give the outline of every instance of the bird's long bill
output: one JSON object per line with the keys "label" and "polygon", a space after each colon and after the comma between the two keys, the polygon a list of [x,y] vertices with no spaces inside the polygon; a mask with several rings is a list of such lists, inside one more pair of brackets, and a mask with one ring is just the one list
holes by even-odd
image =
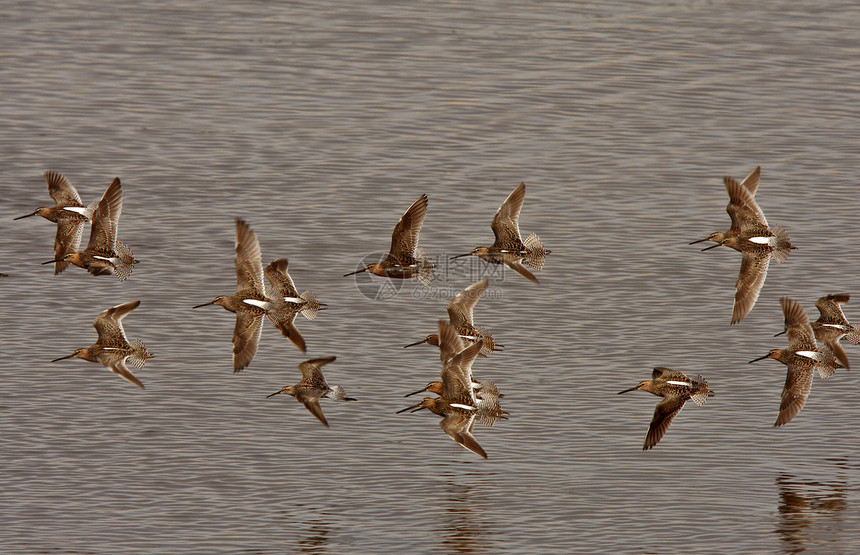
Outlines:
{"label": "bird's long bill", "polygon": [[38,212],[38,210],[20,217],[13,218],[13,220],[18,220],[32,216],[36,215]]}
{"label": "bird's long bill", "polygon": [[417,342],[409,344],[404,346],[404,348],[407,348],[425,343],[426,341],[427,340],[422,340]]}
{"label": "bird's long bill", "polygon": [[40,264],[44,265],[61,262],[63,262],[63,259],[56,259],[52,260],[46,261]]}
{"label": "bird's long bill", "polygon": [[348,277],[346,276],[354,275],[360,273],[365,272],[368,270],[365,268],[363,268],[343,275],[343,277]]}
{"label": "bird's long bill", "polygon": [[279,394],[283,392],[280,390],[276,391],[276,392],[266,396],[266,398],[269,398]]}
{"label": "bird's long bill", "polygon": [[722,243],[717,243],[715,244],[702,249],[701,248],[702,252],[713,249],[717,247],[722,246]]}
{"label": "bird's long bill", "polygon": [[74,356],[74,354],[69,354],[71,355],[63,356],[52,360],[49,362],[55,362],[66,359],[73,358]]}
{"label": "bird's long bill", "polygon": [[454,256],[449,258],[449,260],[451,260],[462,257],[470,256],[473,253],[469,252],[471,253],[467,253],[459,255]]}
{"label": "bird's long bill", "polygon": [[783,331],[776,334],[773,336],[776,337],[782,335],[786,333],[786,330],[783,330]]}
{"label": "bird's long bill", "polygon": [[639,389],[639,385],[636,386],[631,388],[618,392],[618,394],[621,394],[629,392],[638,390]]}
{"label": "bird's long bill", "polygon": [[691,245],[703,242],[708,240],[708,238],[703,238],[705,239],[702,239],[688,243]]}
{"label": "bird's long bill", "polygon": [[[424,389],[413,392],[406,395],[403,396],[406,397],[407,397],[415,395],[427,391],[427,390],[425,387]],[[414,408],[414,406],[412,407],[408,407],[410,408]],[[404,409],[404,411],[406,410],[408,410],[409,409]],[[402,411],[400,411],[400,412],[404,412]]]}
{"label": "bird's long bill", "polygon": [[215,304],[215,302],[214,300],[212,301],[198,305],[193,306],[192,309],[200,308],[201,307]]}
{"label": "bird's long bill", "polygon": [[413,405],[403,409],[396,412],[396,414],[399,414],[408,411],[410,411],[414,412],[421,409],[420,402],[419,404]]}
{"label": "bird's long bill", "polygon": [[751,363],[752,363],[763,360],[767,358],[769,358],[769,354],[763,356],[750,361],[748,362]]}

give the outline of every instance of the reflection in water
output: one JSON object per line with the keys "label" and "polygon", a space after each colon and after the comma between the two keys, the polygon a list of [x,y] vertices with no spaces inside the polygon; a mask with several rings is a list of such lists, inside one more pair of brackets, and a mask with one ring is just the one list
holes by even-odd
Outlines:
{"label": "reflection in water", "polygon": [[448,495],[445,503],[441,533],[442,545],[445,550],[465,554],[487,553],[489,532],[486,524],[482,521],[483,513],[480,500],[473,499],[472,486],[449,482]]}
{"label": "reflection in water", "polygon": [[847,507],[847,484],[843,481],[825,482],[797,480],[793,475],[783,474],[777,477],[776,484],[780,495],[779,514],[779,522],[776,531],[782,540],[784,553],[797,553],[817,547],[822,548],[829,543],[838,541],[842,535],[844,524],[843,512]]}
{"label": "reflection in water", "polygon": [[315,521],[311,521],[305,536],[297,541],[298,552],[312,554],[323,554],[328,552],[326,545],[328,543],[331,532],[329,524],[325,522]]}

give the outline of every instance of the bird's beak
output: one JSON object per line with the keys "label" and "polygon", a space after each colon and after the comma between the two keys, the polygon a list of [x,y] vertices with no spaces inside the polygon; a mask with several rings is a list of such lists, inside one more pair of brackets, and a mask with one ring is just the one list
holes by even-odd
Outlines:
{"label": "bird's beak", "polygon": [[55,362],[66,359],[73,358],[74,356],[74,354],[70,354],[70,355],[65,356],[54,359],[49,362]]}
{"label": "bird's beak", "polygon": [[278,394],[282,393],[280,389],[279,391],[276,392],[266,396],[266,398],[269,398]]}
{"label": "bird's beak", "polygon": [[410,411],[414,412],[421,409],[420,402],[419,404],[413,405],[396,412],[398,413],[395,414],[399,414],[408,411],[412,410]]}
{"label": "bird's beak", "polygon": [[[424,389],[416,391],[406,395],[403,396],[406,397],[407,397],[427,391],[425,387]],[[404,411],[406,410],[408,410],[409,409],[404,409]],[[408,408],[412,408],[414,407],[410,407]],[[404,412],[402,411],[400,411],[400,412]]]}
{"label": "bird's beak", "polygon": [[18,220],[32,216],[36,215],[38,212],[38,210],[23,216],[13,218],[13,220]]}
{"label": "bird's beak", "polygon": [[688,243],[691,245],[703,242],[708,240],[708,238],[704,238],[706,239],[702,239]]}
{"label": "bird's beak", "polygon": [[404,348],[407,348],[413,346],[419,345],[426,342],[426,340],[422,340],[417,342],[409,344],[404,346]]}
{"label": "bird's beak", "polygon": [[201,307],[215,304],[215,303],[214,299],[213,301],[205,303],[198,305],[193,306],[192,309],[200,308]]}
{"label": "bird's beak", "polygon": [[56,260],[52,260],[41,263],[43,265],[61,262],[63,262],[63,260],[61,259],[54,259]]}
{"label": "bird's beak", "polygon": [[716,244],[709,246],[700,250],[703,252],[723,245],[723,243],[716,243]]}
{"label": "bird's beak", "polygon": [[763,360],[767,358],[769,358],[769,354],[763,356],[750,361],[748,362],[751,363],[752,363]]}
{"label": "bird's beak", "polygon": [[462,257],[470,256],[472,254],[471,252],[469,253],[453,256],[448,259],[451,260]]}
{"label": "bird's beak", "polygon": [[617,393],[620,394],[626,393],[632,391],[638,390],[639,389],[639,385],[636,386],[619,392]]}
{"label": "bird's beak", "polygon": [[343,275],[344,278],[345,277],[356,274],[364,272],[368,271],[367,270],[366,268],[362,268],[362,269],[352,272]]}
{"label": "bird's beak", "polygon": [[783,330],[783,331],[776,334],[773,336],[776,337],[782,335],[786,333],[786,330]]}

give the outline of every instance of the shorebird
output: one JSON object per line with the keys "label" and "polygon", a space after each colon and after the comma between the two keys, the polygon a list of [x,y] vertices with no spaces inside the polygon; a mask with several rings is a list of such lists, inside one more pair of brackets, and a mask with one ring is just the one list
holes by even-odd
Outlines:
{"label": "shorebird", "polygon": [[138,368],[142,368],[146,360],[154,357],[146,349],[145,345],[138,339],[129,341],[122,325],[122,319],[140,304],[139,300],[115,306],[104,311],[97,316],[93,324],[98,334],[97,342],[89,347],[77,349],[72,354],[55,359],[50,362],[73,358],[78,358],[92,362],[98,362],[129,381],[144,389],[143,384],[130,372],[126,365],[126,361]]}
{"label": "shorebird", "polygon": [[124,281],[131,273],[134,264],[140,262],[133,257],[132,252],[128,246],[117,240],[118,223],[122,208],[122,194],[120,178],[115,178],[100,200],[92,217],[92,224],[90,237],[87,247],[82,252],[70,252],[59,258],[44,262],[44,264],[68,262],[87,270],[91,274],[97,276],[115,274],[120,281]]}
{"label": "shorebird", "polygon": [[355,401],[356,399],[347,397],[342,387],[336,385],[332,387],[328,385],[322,372],[321,367],[335,360],[335,356],[309,360],[297,365],[302,374],[302,380],[297,384],[283,387],[278,391],[267,396],[267,398],[280,394],[287,394],[292,396],[302,403],[316,417],[327,427],[330,427],[320,407],[319,398],[326,397],[338,401]]}
{"label": "shorebird", "polygon": [[425,390],[436,393],[441,396],[437,398],[424,397],[419,403],[398,411],[398,414],[408,411],[415,412],[425,408],[437,415],[443,417],[439,427],[458,444],[487,459],[486,453],[474,437],[472,431],[476,418],[489,426],[507,413],[501,410],[497,394],[490,394],[489,387],[487,395],[477,396],[473,384],[471,367],[481,348],[481,343],[474,343],[465,349],[456,329],[450,324],[439,320],[440,358],[443,363],[440,382],[431,382]]}
{"label": "shorebird", "polygon": [[797,301],[783,297],[780,301],[785,320],[785,330],[789,343],[788,349],[773,349],[768,354],[753,360],[750,363],[770,358],[780,361],[787,366],[787,375],[782,394],[781,403],[775,427],[781,426],[791,421],[802,409],[810,392],[814,371],[818,370],[821,378],[825,379],[831,375],[837,366],[835,358],[831,353],[818,350],[814,337],[814,334],[806,313]]}
{"label": "shorebird", "polygon": [[[479,342],[483,345],[480,352],[480,356],[487,357],[493,350],[501,350],[504,346],[496,343],[488,330],[476,328],[473,324],[473,311],[474,307],[487,288],[490,280],[486,278],[471,285],[459,293],[450,301],[447,309],[450,323],[455,327],[460,337],[470,343]],[[420,341],[404,346],[405,348],[426,343],[435,346],[439,346],[439,334],[430,334]]]}
{"label": "shorebird", "polygon": [[706,380],[701,376],[691,378],[678,371],[662,367],[658,367],[653,370],[651,380],[644,380],[634,387],[619,392],[619,394],[637,390],[642,390],[664,398],[657,404],[642,450],[648,450],[654,447],[662,438],[674,418],[681,410],[687,401],[691,399],[700,406],[704,404],[709,396],[714,396],[708,387]]}
{"label": "shorebird", "polygon": [[416,277],[427,286],[434,278],[433,270],[435,266],[417,245],[420,230],[426,214],[428,203],[428,195],[422,194],[403,215],[394,229],[389,253],[381,262],[369,264],[362,268],[344,275],[344,277],[364,272],[368,272],[383,277],[405,279]]}
{"label": "shorebird", "polygon": [[18,220],[32,216],[37,215],[57,224],[57,230],[54,243],[54,258],[59,261],[55,263],[54,274],[59,274],[68,266],[69,262],[62,260],[66,255],[76,252],[80,245],[82,239],[84,224],[91,221],[98,205],[98,201],[94,202],[88,206],[83,205],[80,195],[72,184],[62,175],[53,171],[47,171],[44,175],[49,189],[49,193],[55,202],[55,206],[38,208],[30,214],[14,218]]}
{"label": "shorebird", "polygon": [[474,255],[479,257],[487,262],[495,264],[504,264],[534,283],[539,283],[538,279],[521,263],[527,264],[537,270],[542,269],[546,256],[552,252],[546,249],[536,234],[532,233],[523,242],[519,229],[518,220],[524,199],[526,187],[524,183],[520,183],[518,187],[512,192],[502,204],[495,215],[491,225],[495,238],[494,244],[488,247],[484,246],[477,247],[469,253],[458,255],[450,258],[451,260],[462,257]]}
{"label": "shorebird", "polygon": [[731,178],[725,178],[726,187],[732,202],[736,207],[736,217],[739,223],[739,232],[724,238],[719,242],[702,250],[708,250],[724,245],[742,252],[742,261],[737,282],[731,324],[739,323],[752,308],[757,300],[766,277],[770,261],[774,259],[778,262],[783,262],[795,247],[791,244],[786,232],[779,226],[769,227],[764,215],[747,188]]}
{"label": "shorebird", "polygon": [[236,324],[232,339],[234,372],[239,372],[250,364],[257,351],[262,331],[262,319],[273,305],[264,293],[263,272],[259,242],[255,234],[244,220],[236,218],[235,266],[237,275],[237,288],[233,295],[216,297],[213,301],[191,307],[196,308],[209,305],[218,305],[236,314]]}
{"label": "shorebird", "polygon": [[272,325],[276,328],[300,350],[306,353],[306,344],[301,334],[294,324],[295,317],[300,311],[307,319],[312,320],[317,316],[317,312],[324,309],[327,305],[318,302],[313,293],[308,290],[299,295],[293,281],[288,272],[288,261],[284,257],[272,262],[265,268],[264,273],[270,284],[265,296],[270,300],[271,305],[266,313],[267,317]]}
{"label": "shorebird", "polygon": [[[716,232],[711,234],[706,238],[691,242],[690,245],[700,243],[706,241],[712,241],[719,244],[725,239],[738,236],[744,223],[755,220],[756,216],[751,208],[743,203],[743,199],[738,199],[731,196],[731,191],[729,191],[730,197],[726,210],[731,219],[732,225],[726,232]],[[754,198],[759,183],[761,172],[760,165],[740,183],[750,194]],[[730,177],[725,177],[724,180],[728,190],[729,184],[729,180],[736,181]]]}
{"label": "shorebird", "polygon": [[[839,363],[846,369],[850,368],[846,353],[839,342],[843,337],[853,344],[860,344],[860,327],[849,323],[842,310],[841,305],[849,301],[851,297],[847,294],[831,294],[819,298],[815,304],[820,313],[820,318],[811,324],[816,341],[822,344],[823,350],[828,351],[833,354]],[[777,336],[784,334],[787,330],[774,335]]]}

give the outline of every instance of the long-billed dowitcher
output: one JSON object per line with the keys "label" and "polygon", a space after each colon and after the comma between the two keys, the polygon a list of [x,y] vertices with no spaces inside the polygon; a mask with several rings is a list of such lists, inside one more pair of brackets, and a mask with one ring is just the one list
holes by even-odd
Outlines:
{"label": "long-billed dowitcher", "polygon": [[[440,349],[440,359],[443,365],[442,381],[433,381],[429,383],[421,390],[405,395],[406,397],[425,392],[433,393],[442,397],[451,395],[452,387],[446,387],[444,381],[446,376],[459,377],[461,373],[465,373],[471,385],[472,392],[469,400],[474,402],[477,412],[477,418],[480,422],[490,426],[498,419],[510,414],[502,410],[498,400],[504,396],[493,381],[478,381],[474,379],[471,368],[474,358],[470,359],[466,357],[458,368],[445,370],[445,367],[452,357],[464,351],[466,347],[456,327],[449,324],[440,325],[440,334],[435,336],[442,339],[437,342]],[[478,342],[469,342],[471,346]]]}
{"label": "long-billed dowitcher", "polygon": [[476,396],[472,378],[471,367],[481,348],[481,343],[474,343],[465,349],[456,329],[449,323],[439,320],[440,358],[443,363],[440,382],[432,382],[425,390],[440,394],[440,398],[425,397],[418,403],[397,412],[402,413],[408,411],[415,412],[426,408],[435,414],[443,417],[440,426],[455,442],[487,459],[486,453],[473,436],[473,426],[476,419],[490,425],[507,413],[501,410],[498,401],[498,395]]}
{"label": "long-billed dowitcher", "polygon": [[93,216],[90,238],[87,247],[82,252],[70,252],[60,258],[45,262],[43,264],[62,262],[68,262],[87,270],[91,274],[97,276],[115,274],[120,281],[124,281],[131,273],[134,265],[139,262],[134,257],[130,248],[123,243],[117,240],[118,223],[122,210],[122,192],[120,178],[115,178],[100,200]]}
{"label": "long-billed dowitcher", "polygon": [[773,349],[768,354],[753,360],[750,363],[770,358],[780,361],[787,366],[787,375],[782,394],[780,409],[774,427],[781,426],[791,421],[802,409],[810,392],[813,379],[813,374],[816,368],[823,379],[829,377],[837,366],[835,358],[831,353],[820,351],[817,347],[813,332],[806,313],[797,301],[783,297],[780,301],[785,321],[785,331],[789,344],[788,349]]}
{"label": "long-billed dowitcher", "polygon": [[88,206],[83,205],[80,195],[72,184],[62,175],[53,171],[47,171],[44,175],[49,189],[49,193],[55,202],[55,206],[38,208],[30,214],[14,218],[16,220],[38,215],[58,225],[54,243],[54,257],[57,261],[54,270],[55,275],[61,273],[70,263],[62,259],[67,255],[76,252],[82,240],[84,224],[91,221],[99,203],[96,201]]}
{"label": "long-billed dowitcher", "polygon": [[237,275],[237,287],[234,295],[218,296],[212,301],[191,307],[196,308],[209,305],[218,305],[236,314],[236,324],[232,339],[234,372],[239,372],[250,364],[257,351],[262,331],[262,318],[273,305],[264,293],[263,269],[259,242],[255,234],[245,221],[236,218],[235,266]]}
{"label": "long-billed dowitcher", "polygon": [[737,235],[726,237],[716,244],[702,250],[708,250],[724,244],[742,253],[742,262],[737,281],[731,324],[739,323],[752,308],[757,300],[765,280],[771,258],[781,263],[787,258],[791,250],[796,248],[790,243],[787,233],[779,226],[769,226],[761,210],[747,188],[731,178],[726,178],[726,186],[733,203],[737,206],[737,214],[740,224],[740,229]]}
{"label": "long-billed dowitcher", "polygon": [[[493,350],[502,350],[504,346],[495,342],[490,332],[484,329],[476,328],[473,324],[473,311],[474,307],[487,288],[489,283],[488,277],[471,285],[456,295],[449,303],[447,308],[450,323],[455,326],[461,338],[471,343],[480,342],[484,345],[479,354],[486,358]],[[430,334],[420,341],[404,346],[406,348],[425,343],[439,347],[439,336],[435,334]]]}
{"label": "long-billed dowitcher", "polygon": [[[817,321],[810,323],[817,342],[821,343],[822,350],[828,351],[835,356],[838,362],[848,370],[850,367],[846,354],[839,341],[844,337],[853,344],[860,344],[860,326],[849,323],[842,310],[841,305],[849,301],[851,297],[847,294],[829,294],[818,299],[815,304],[821,314]],[[776,336],[784,334],[786,330],[775,335]]]}
{"label": "long-billed dowitcher", "polygon": [[284,257],[272,262],[265,268],[264,273],[270,284],[266,294],[271,303],[266,315],[272,325],[276,328],[298,348],[303,352],[306,352],[306,344],[301,334],[294,324],[296,315],[300,312],[309,320],[316,318],[318,311],[324,309],[327,305],[318,302],[313,293],[308,290],[299,295],[292,279],[288,272],[288,261]]}
{"label": "long-billed dowitcher", "polygon": [[154,357],[146,349],[145,345],[138,339],[129,342],[122,324],[122,319],[140,304],[139,300],[112,307],[100,313],[96,318],[93,324],[98,334],[98,340],[91,347],[76,349],[72,354],[55,359],[50,362],[73,358],[78,358],[92,362],[98,362],[129,381],[143,388],[143,384],[130,372],[126,365],[126,361],[138,368],[142,368],[147,360]]}
{"label": "long-billed dowitcher", "polygon": [[540,281],[523,264],[527,264],[537,270],[542,269],[546,256],[552,252],[546,249],[536,234],[532,233],[523,241],[519,230],[518,221],[525,195],[526,187],[524,183],[520,183],[518,187],[507,197],[498,210],[491,224],[495,237],[495,242],[490,246],[478,246],[469,253],[451,257],[451,260],[462,257],[474,255],[479,257],[487,262],[495,264],[504,264],[536,284]]}
{"label": "long-billed dowitcher", "polygon": [[646,391],[664,398],[657,405],[643,446],[643,450],[651,449],[660,441],[674,418],[681,410],[687,401],[691,399],[700,406],[704,404],[709,396],[714,396],[707,386],[707,381],[700,375],[692,379],[681,372],[663,367],[658,367],[653,370],[651,380],[644,380],[634,387],[619,392],[619,394],[637,390]]}
{"label": "long-billed dowitcher", "polygon": [[330,427],[320,407],[319,398],[326,397],[338,401],[353,401],[357,400],[346,396],[342,386],[329,386],[324,377],[321,367],[335,360],[335,356],[309,360],[297,365],[302,374],[302,379],[298,384],[285,386],[278,391],[267,396],[272,397],[279,394],[287,394],[292,396],[302,403],[316,417],[327,427]]}
{"label": "long-billed dowitcher", "polygon": [[[712,241],[719,244],[726,238],[739,236],[743,223],[755,220],[756,216],[747,205],[743,204],[742,199],[740,199],[742,204],[738,204],[739,199],[735,198],[731,196],[732,192],[729,190],[730,200],[726,208],[726,210],[731,219],[732,225],[726,232],[716,232],[711,234],[706,238],[691,242],[690,245],[708,241]],[[739,184],[751,193],[749,194],[754,198],[760,180],[761,170],[760,166],[754,170]],[[725,177],[724,182],[728,189],[730,181],[736,181],[730,177]]]}
{"label": "long-billed dowitcher", "polygon": [[362,268],[344,275],[344,277],[364,272],[368,272],[378,276],[384,277],[405,279],[416,277],[427,286],[434,278],[433,270],[435,266],[417,245],[420,230],[426,215],[428,204],[428,195],[422,194],[403,215],[394,229],[389,253],[381,262],[369,264]]}

